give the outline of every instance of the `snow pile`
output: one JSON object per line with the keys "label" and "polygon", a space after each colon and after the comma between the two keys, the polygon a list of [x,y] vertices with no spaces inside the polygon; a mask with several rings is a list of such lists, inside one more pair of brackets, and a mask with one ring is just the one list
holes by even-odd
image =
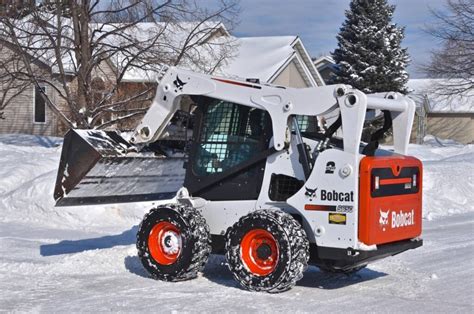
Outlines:
{"label": "snow pile", "polygon": [[143,216],[146,210],[153,206],[151,203],[127,204],[99,206],[54,207],[53,193],[61,150],[61,139],[24,135],[1,135],[0,140],[0,222],[7,222],[14,221],[31,224],[35,224],[63,229],[81,229],[85,230],[96,227],[104,228],[129,227],[138,223]]}
{"label": "snow pile", "polygon": [[463,146],[453,142],[427,138],[427,145],[412,145],[409,152],[424,160],[425,168],[425,217],[429,219],[464,211],[469,213],[425,222],[423,227],[424,247],[380,261],[352,276],[327,274],[311,266],[293,289],[283,294],[250,293],[239,288],[221,256],[211,256],[202,275],[194,280],[176,283],[152,280],[143,268],[137,256],[135,245],[136,226],[150,204],[69,207],[55,208],[52,195],[61,147],[55,146],[61,140],[24,136],[0,136],[0,312],[156,312],[157,307],[162,312],[242,312],[269,311],[294,312],[333,311],[337,303],[337,312],[399,312],[409,309],[413,312],[471,312],[474,305],[472,299],[473,283],[472,266],[474,242],[472,238],[473,202],[474,145]]}
{"label": "snow pile", "polygon": [[409,150],[409,154],[416,156],[423,161],[424,170],[423,177],[423,218],[430,220],[436,217],[445,216],[457,213],[474,212],[474,145],[463,145],[450,140],[440,140],[432,136],[426,136],[424,145],[410,145]]}
{"label": "snow pile", "polygon": [[[145,212],[152,207],[154,203],[123,204],[96,206],[54,207],[53,192],[61,149],[61,139],[24,135],[2,135],[0,139],[0,222],[18,222],[65,229],[96,230],[128,228],[139,223]],[[424,199],[423,217],[429,220],[437,217],[466,212],[474,212],[474,145],[462,145],[452,141],[440,141],[433,137],[426,137],[426,145],[411,145],[409,152],[423,161],[424,165],[423,195]]]}

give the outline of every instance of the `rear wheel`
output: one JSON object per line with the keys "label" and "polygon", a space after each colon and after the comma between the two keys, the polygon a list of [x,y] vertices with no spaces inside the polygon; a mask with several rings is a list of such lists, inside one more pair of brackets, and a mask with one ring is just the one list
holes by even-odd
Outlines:
{"label": "rear wheel", "polygon": [[226,240],[226,258],[228,266],[237,281],[246,289],[256,291],[280,292],[290,289],[302,276],[307,267],[309,256],[309,243],[305,232],[297,221],[288,214],[278,210],[260,210],[243,217],[227,231]]}
{"label": "rear wheel", "polygon": [[168,281],[179,281],[194,278],[203,269],[211,251],[209,228],[201,214],[195,209],[191,207],[178,204],[171,204],[152,209],[144,218],[139,227],[137,235],[137,245],[138,255],[145,269],[156,279]]}

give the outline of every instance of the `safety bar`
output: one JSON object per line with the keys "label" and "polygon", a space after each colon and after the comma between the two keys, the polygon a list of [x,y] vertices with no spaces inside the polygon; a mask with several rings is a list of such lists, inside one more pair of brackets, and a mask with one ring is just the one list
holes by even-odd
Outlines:
{"label": "safety bar", "polygon": [[386,110],[390,111],[393,123],[392,127],[393,131],[394,149],[396,153],[407,154],[408,145],[410,140],[410,136],[416,107],[415,102],[411,99],[399,93],[390,92],[388,93],[379,93],[367,95],[367,109],[373,109]]}
{"label": "safety bar", "polygon": [[371,96],[367,96],[367,108],[370,109],[374,109],[385,110],[401,112],[407,111],[407,103],[403,100],[399,100],[382,98],[375,96],[376,97]]}

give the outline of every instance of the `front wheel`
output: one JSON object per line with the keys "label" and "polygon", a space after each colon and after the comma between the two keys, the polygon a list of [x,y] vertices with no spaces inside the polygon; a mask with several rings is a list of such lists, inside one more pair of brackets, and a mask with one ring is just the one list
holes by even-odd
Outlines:
{"label": "front wheel", "polygon": [[309,243],[305,232],[297,221],[290,215],[279,210],[260,210],[243,217],[226,232],[226,258],[228,266],[237,281],[246,289],[256,291],[280,292],[290,289],[302,276],[307,267],[309,256]]}
{"label": "front wheel", "polygon": [[195,278],[199,272],[203,270],[211,251],[210,238],[210,232],[205,220],[197,210],[188,206],[177,204],[171,204],[152,209],[144,218],[139,227],[137,235],[137,245],[138,255],[145,269],[150,273],[153,278],[166,281],[178,281]]}

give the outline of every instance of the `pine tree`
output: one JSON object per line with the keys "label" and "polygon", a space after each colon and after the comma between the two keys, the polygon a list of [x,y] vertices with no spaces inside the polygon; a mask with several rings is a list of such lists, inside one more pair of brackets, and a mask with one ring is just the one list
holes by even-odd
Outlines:
{"label": "pine tree", "polygon": [[338,41],[338,48],[333,52],[333,57],[339,69],[333,79],[333,83],[339,83],[348,84],[367,93],[394,91],[403,93],[407,92],[406,84],[408,80],[408,74],[405,69],[410,60],[406,48],[401,48],[401,42],[404,37],[404,28],[392,23],[392,17],[396,6],[387,4],[387,0],[351,0],[350,9],[346,11],[346,18],[337,37]]}

